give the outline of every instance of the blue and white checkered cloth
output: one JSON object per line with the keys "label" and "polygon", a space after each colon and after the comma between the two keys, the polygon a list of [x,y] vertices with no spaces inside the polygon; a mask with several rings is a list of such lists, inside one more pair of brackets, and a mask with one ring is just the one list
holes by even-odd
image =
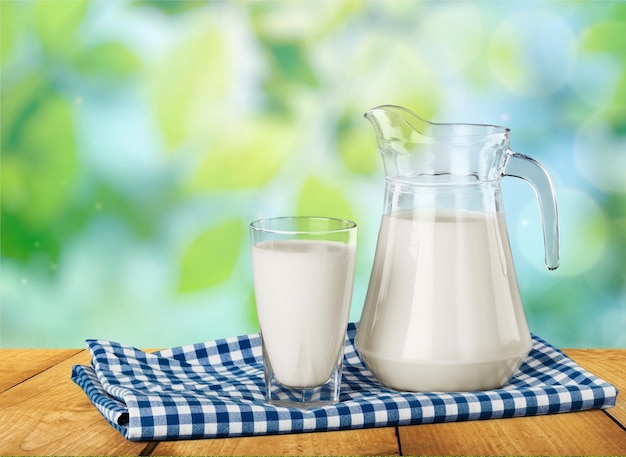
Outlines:
{"label": "blue and white checkered cloth", "polygon": [[165,440],[256,435],[311,431],[320,431],[535,415],[610,407],[615,404],[617,391],[615,387],[586,371],[556,348],[534,335],[532,352],[508,385],[490,391],[447,393],[411,393],[394,391],[381,386],[363,364],[356,351],[354,341],[356,326],[350,323],[346,342],[340,402],[335,405],[307,410],[274,406],[264,403],[264,385],[261,344],[258,334],[237,337],[165,350],[150,354],[134,348],[107,341],[89,339],[87,343],[92,355],[92,367],[74,366],[72,380],[80,386],[104,417],[129,440]]}

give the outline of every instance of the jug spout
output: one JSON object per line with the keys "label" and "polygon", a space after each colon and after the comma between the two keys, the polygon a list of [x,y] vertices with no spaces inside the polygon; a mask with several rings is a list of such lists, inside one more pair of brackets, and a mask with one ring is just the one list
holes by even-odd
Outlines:
{"label": "jug spout", "polygon": [[373,125],[376,135],[379,147],[382,149],[392,143],[418,142],[421,137],[429,136],[432,132],[432,128],[435,124],[423,119],[408,109],[399,106],[391,105],[383,105],[370,109],[365,113],[365,117]]}
{"label": "jug spout", "polygon": [[373,124],[380,146],[380,140],[387,141],[397,141],[414,143],[434,141],[439,142],[461,142],[465,143],[478,141],[482,141],[487,138],[493,139],[493,135],[499,135],[504,139],[508,139],[509,129],[501,126],[480,124],[448,123],[437,123],[426,120],[407,108],[394,105],[381,105],[367,111],[364,116]]}

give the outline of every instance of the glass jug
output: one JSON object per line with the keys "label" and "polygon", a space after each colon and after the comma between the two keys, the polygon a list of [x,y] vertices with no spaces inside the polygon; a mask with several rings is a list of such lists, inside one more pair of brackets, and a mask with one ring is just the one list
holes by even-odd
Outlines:
{"label": "glass jug", "polygon": [[510,129],[490,125],[430,123],[403,107],[387,105],[372,109],[364,115],[373,125],[384,164],[386,178],[384,208],[370,281],[355,342],[363,360],[380,382],[393,389],[411,391],[467,391],[497,388],[507,383],[531,349],[531,339],[520,297],[504,216],[500,182],[503,176],[515,176],[528,182],[535,190],[543,223],[546,267],[553,271],[559,264],[559,226],[554,188],[547,172],[538,162],[509,148]]}

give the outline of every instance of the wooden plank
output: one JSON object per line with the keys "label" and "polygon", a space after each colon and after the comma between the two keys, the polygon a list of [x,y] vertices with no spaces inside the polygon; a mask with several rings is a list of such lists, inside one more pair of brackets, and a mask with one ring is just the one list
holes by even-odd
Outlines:
{"label": "wooden plank", "polygon": [[235,455],[256,455],[260,456],[277,455],[399,455],[399,450],[395,427],[372,429],[324,432],[235,438],[160,442],[151,455],[187,455],[191,456],[210,455],[218,456]]}
{"label": "wooden plank", "polygon": [[626,432],[609,417],[600,410],[590,410],[581,412],[517,418],[423,425],[399,427],[399,433],[403,455],[588,455],[623,455],[626,451]]}
{"label": "wooden plank", "polygon": [[597,376],[615,385],[619,391],[615,406],[604,411],[621,424],[626,430],[626,350],[620,349],[595,349],[591,350],[579,349],[571,349],[563,351],[581,366]]}
{"label": "wooden plank", "polygon": [[[295,434],[274,436],[153,443],[129,442],[110,426],[70,378],[71,368],[74,364],[89,364],[89,352],[76,350],[0,350],[0,384],[6,388],[0,392],[0,455],[15,454],[21,455],[42,454],[62,455],[79,454],[103,455],[176,454],[199,455],[276,455],[280,454],[303,455],[373,455],[378,454],[399,455],[399,450],[395,427],[337,432]],[[622,455],[626,453],[626,432],[616,421],[624,425],[626,381],[626,350],[586,350],[574,349],[565,351],[582,366],[621,389],[617,406],[610,409],[524,418],[401,427],[398,431],[404,454],[544,454],[613,454]]]}
{"label": "wooden plank", "polygon": [[[48,350],[39,349],[35,350],[11,349],[0,349],[0,393],[39,373],[47,368],[60,362],[81,351],[78,349],[56,350],[58,349]],[[27,358],[24,354],[28,354]]]}
{"label": "wooden plank", "polygon": [[[138,455],[146,449],[147,443],[126,441],[117,431],[110,426],[90,402],[84,393],[70,379],[72,366],[76,364],[89,364],[90,358],[88,351],[82,351],[76,355],[61,362],[0,394],[0,455]],[[35,351],[28,350],[23,353],[23,358],[30,359]]]}

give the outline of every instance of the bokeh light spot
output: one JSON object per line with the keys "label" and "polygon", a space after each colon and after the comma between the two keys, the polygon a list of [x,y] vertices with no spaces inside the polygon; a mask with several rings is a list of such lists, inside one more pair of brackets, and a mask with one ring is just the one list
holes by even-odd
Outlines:
{"label": "bokeh light spot", "polygon": [[[494,76],[499,83],[513,93],[526,96],[548,95],[561,87],[568,81],[575,59],[576,39],[565,21],[555,14],[547,11],[522,11],[509,17],[495,30],[491,38],[489,49],[489,63]],[[549,42],[552,46],[545,46]]]}
{"label": "bokeh light spot", "polygon": [[[589,195],[583,191],[576,189],[565,189],[557,192],[557,196],[561,233],[560,265],[558,269],[549,273],[569,277],[583,274],[595,266],[605,254],[609,239],[609,219],[602,207]],[[541,234],[541,226],[535,201],[530,201],[522,211],[520,226],[525,220],[529,224],[516,233],[520,236],[527,235],[526,242],[521,252],[528,262],[542,271],[546,271],[543,264],[543,244],[540,240]]]}
{"label": "bokeh light spot", "polygon": [[480,58],[485,31],[485,27],[481,11],[473,5],[469,4],[454,3],[454,4],[441,4],[428,15],[421,29],[422,39],[428,42],[428,47],[423,47],[428,50],[430,61],[438,64],[438,72],[455,74],[462,71]]}
{"label": "bokeh light spot", "polygon": [[592,185],[601,190],[608,192],[626,192],[626,136],[615,135],[605,119],[616,118],[626,118],[626,108],[622,108],[620,113],[616,113],[617,109],[610,113],[605,110],[591,117],[579,127],[575,140],[574,151],[574,158],[577,169]]}

